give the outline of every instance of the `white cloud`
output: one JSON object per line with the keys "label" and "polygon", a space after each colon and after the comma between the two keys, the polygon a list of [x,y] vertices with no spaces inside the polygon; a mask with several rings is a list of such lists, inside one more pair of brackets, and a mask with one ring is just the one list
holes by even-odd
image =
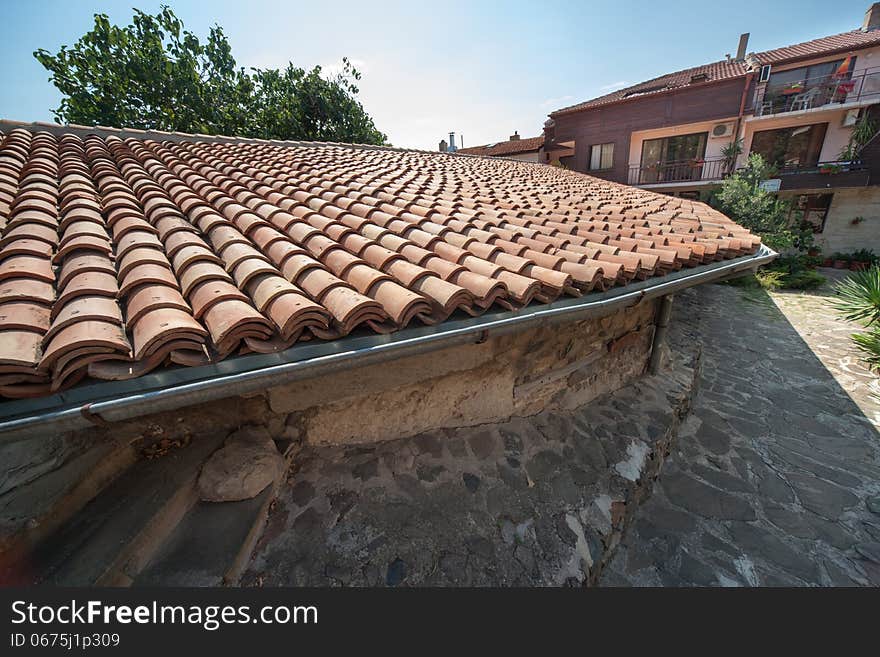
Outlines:
{"label": "white cloud", "polygon": [[633,83],[628,81],[622,80],[598,87],[599,92],[607,93],[618,90],[624,88],[633,84]]}

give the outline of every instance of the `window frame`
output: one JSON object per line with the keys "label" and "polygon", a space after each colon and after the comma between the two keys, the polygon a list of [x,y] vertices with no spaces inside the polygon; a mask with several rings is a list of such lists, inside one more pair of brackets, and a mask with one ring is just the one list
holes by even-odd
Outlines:
{"label": "window frame", "polygon": [[[823,234],[834,197],[834,192],[820,192],[822,193],[801,194],[794,196],[789,212],[789,224],[793,225],[796,223],[802,225],[807,224],[813,227],[813,234]],[[811,221],[810,217],[820,218],[819,222]],[[820,200],[825,205],[819,204]]]}
{"label": "window frame", "polygon": [[[781,171],[807,169],[816,166],[821,160],[821,154],[828,134],[829,122],[821,122],[810,124],[802,124],[778,128],[754,131],[749,148],[750,154],[758,153],[770,164],[777,167]],[[805,155],[805,161],[800,162],[796,165],[788,164],[793,158],[779,160],[787,155],[792,155],[790,140],[794,137],[796,132],[803,131],[804,127],[808,129],[809,136],[802,152],[796,155]],[[775,159],[756,149],[755,142],[757,138],[763,151],[764,140],[770,138],[775,134],[773,147],[774,151],[771,155],[778,151],[778,155]],[[782,135],[785,135],[785,149],[780,148]]]}
{"label": "window frame", "polygon": [[[587,167],[587,171],[608,171],[614,169],[615,141],[610,142],[596,143],[590,145]],[[606,147],[610,147],[610,162],[608,166],[601,166],[605,155],[604,151]],[[593,166],[593,153],[596,148],[599,148],[599,167],[595,168]]]}

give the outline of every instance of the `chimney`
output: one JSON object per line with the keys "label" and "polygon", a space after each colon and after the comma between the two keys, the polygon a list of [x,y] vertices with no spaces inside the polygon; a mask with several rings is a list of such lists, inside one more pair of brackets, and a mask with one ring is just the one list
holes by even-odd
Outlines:
{"label": "chimney", "polygon": [[455,133],[450,131],[449,136],[449,144],[447,150],[449,152],[456,152],[457,150],[455,143]]}
{"label": "chimney", "polygon": [[439,151],[442,152],[447,152],[447,148],[448,146],[446,141],[442,139],[439,143]]}
{"label": "chimney", "polygon": [[516,141],[520,140],[520,136],[516,130],[515,133],[509,137],[509,141]]}
{"label": "chimney", "polygon": [[746,54],[750,33],[745,33],[740,36],[736,57],[736,61],[740,62],[744,61]]}
{"label": "chimney", "polygon": [[865,14],[862,27],[862,31],[867,32],[880,28],[880,3],[873,3],[868,9]]}

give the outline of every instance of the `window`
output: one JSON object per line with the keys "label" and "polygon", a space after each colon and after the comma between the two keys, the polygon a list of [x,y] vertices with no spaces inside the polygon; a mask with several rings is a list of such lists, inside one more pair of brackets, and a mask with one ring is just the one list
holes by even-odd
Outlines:
{"label": "window", "polygon": [[[843,64],[844,60],[831,61],[810,66],[771,73],[767,93],[777,92],[786,88],[800,84],[806,86],[827,81]],[[852,63],[850,63],[850,70],[852,70]]]}
{"label": "window", "polygon": [[705,154],[708,132],[703,132],[646,140],[642,141],[642,153],[639,183],[644,184],[649,183],[699,180],[702,176],[702,165]]}
{"label": "window", "polygon": [[770,77],[762,98],[761,113],[773,113],[802,110],[822,106],[835,101],[844,102],[847,92],[841,84],[851,78],[854,58],[849,58],[771,73]]}
{"label": "window", "polygon": [[809,224],[812,228],[814,233],[819,233],[823,232],[826,219],[833,198],[833,194],[805,194],[795,198],[792,204],[789,217],[791,225]]}
{"label": "window", "polygon": [[825,135],[827,124],[812,124],[814,125],[801,126],[756,132],[753,137],[750,151],[762,155],[766,161],[782,169],[796,169],[815,166],[818,162]]}
{"label": "window", "polygon": [[589,170],[600,170],[611,169],[613,165],[614,143],[606,143],[604,144],[595,144],[591,146]]}

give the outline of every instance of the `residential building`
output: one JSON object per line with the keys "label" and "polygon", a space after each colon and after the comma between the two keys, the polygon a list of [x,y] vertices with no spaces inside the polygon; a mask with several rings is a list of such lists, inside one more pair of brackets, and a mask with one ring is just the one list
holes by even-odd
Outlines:
{"label": "residential building", "polygon": [[[828,252],[872,248],[880,253],[880,147],[872,144],[853,153],[845,153],[855,126],[867,116],[865,126],[880,126],[880,6],[878,2],[868,8],[860,29],[762,52],[746,53],[749,34],[743,34],[735,57],[668,74],[553,112],[545,125],[545,161],[560,163],[572,169],[610,180],[682,197],[695,198],[719,185],[721,180],[752,153],[759,153],[778,167],[778,176],[766,185],[792,201],[793,220],[805,220],[813,224],[818,243]],[[735,143],[741,144],[741,152],[734,159],[728,149]]]}
{"label": "residential building", "polygon": [[465,148],[459,148],[457,152],[463,154],[497,157],[502,157],[524,161],[535,162],[545,162],[543,155],[544,136],[522,139],[517,131],[506,141]]}

